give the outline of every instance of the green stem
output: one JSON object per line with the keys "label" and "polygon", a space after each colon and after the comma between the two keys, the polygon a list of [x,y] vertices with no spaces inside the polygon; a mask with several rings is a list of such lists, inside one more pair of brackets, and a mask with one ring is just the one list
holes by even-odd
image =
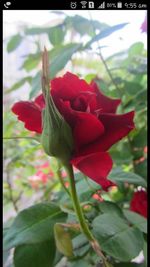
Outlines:
{"label": "green stem", "polygon": [[91,244],[91,245],[97,254],[98,255],[102,258],[103,262],[103,266],[106,267],[108,266],[108,264],[105,257],[102,252],[100,247],[97,241],[94,237],[90,230],[88,225],[87,224],[81,207],[80,204],[77,194],[75,183],[74,175],[72,166],[69,164],[65,166],[66,171],[67,171],[70,183],[70,190],[73,203],[74,209],[78,218],[82,232],[83,232]]}
{"label": "green stem", "polygon": [[71,196],[71,195],[69,191],[66,187],[63,180],[61,173],[61,170],[59,169],[55,172],[57,173],[55,173],[61,184],[64,189],[69,196],[70,198]]}

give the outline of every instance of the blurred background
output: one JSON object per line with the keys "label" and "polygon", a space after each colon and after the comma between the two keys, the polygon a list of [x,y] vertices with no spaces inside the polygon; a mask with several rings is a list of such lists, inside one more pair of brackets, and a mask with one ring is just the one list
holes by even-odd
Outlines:
{"label": "blurred background", "polygon": [[[145,10],[129,10],[112,11],[102,10],[86,11],[82,10],[53,12],[44,10],[29,11],[21,10],[16,11],[6,10],[3,13],[4,58],[4,87],[9,88],[20,79],[29,73],[34,74],[37,69],[40,69],[40,53],[46,45],[48,50],[57,45],[57,37],[59,42],[61,43],[81,42],[85,43],[89,38],[89,36],[93,34],[89,32],[89,26],[87,20],[91,21],[91,19],[96,20],[102,25],[97,27],[97,31],[107,25],[113,26],[114,25],[127,22],[129,24],[120,31],[114,32],[114,34],[102,39],[100,45],[104,46],[102,51],[105,58],[113,54],[128,49],[134,42],[142,42],[145,49],[147,45],[147,40],[146,35],[142,33],[140,28],[145,18],[146,14]],[[24,98],[27,98],[31,87],[26,83],[26,85],[22,84],[21,88],[24,93]],[[87,58],[87,54],[76,51],[72,58],[73,59],[82,57]],[[35,58],[33,64],[32,59],[27,61],[24,60],[27,59],[29,54],[36,53],[38,50],[39,56]],[[55,36],[47,29],[57,25],[61,25],[52,29],[56,31]],[[11,97],[19,98],[19,93],[14,90],[11,94]],[[10,37],[15,35],[15,37],[10,44],[7,50],[7,45]],[[81,67],[83,74],[89,72],[88,68]],[[65,66],[66,71],[67,70],[72,68],[71,64]],[[74,64],[76,73],[80,67]],[[65,18],[66,20],[66,26],[61,26]],[[93,49],[96,51],[97,44],[93,44]],[[73,18],[72,25],[71,24],[71,18]],[[96,58],[96,53],[94,53],[94,57]],[[92,58],[93,56],[93,50],[92,52]],[[24,66],[22,64],[26,62]],[[51,40],[55,38],[56,40]]]}
{"label": "blurred background", "polygon": [[[97,83],[103,92],[108,96],[122,99],[122,106],[118,109],[118,113],[127,112],[134,109],[136,113],[135,119],[136,129],[127,140],[127,138],[122,142],[112,147],[111,152],[115,167],[121,167],[125,172],[132,171],[139,175],[146,180],[147,148],[147,57],[147,14],[145,10],[120,10],[86,11],[76,10],[72,11],[20,10],[16,11],[6,10],[3,13],[3,55],[4,61],[3,70],[4,121],[3,125],[4,137],[3,155],[4,161],[4,222],[6,226],[9,226],[18,211],[42,200],[47,200],[55,198],[54,191],[59,192],[61,186],[55,177],[55,161],[49,161],[48,157],[44,154],[40,144],[37,139],[36,134],[29,132],[24,128],[23,123],[19,122],[16,117],[11,111],[12,105],[19,100],[33,100],[37,95],[41,93],[41,84],[40,80],[41,70],[41,54],[45,46],[49,52],[50,64],[50,74],[51,78],[62,75],[67,71],[72,72],[83,78],[89,83],[93,78]],[[121,185],[113,194],[114,200],[121,205],[123,201],[128,207],[133,189],[125,194]],[[107,196],[107,200],[112,199],[112,193]],[[65,173],[63,173],[65,180]]]}

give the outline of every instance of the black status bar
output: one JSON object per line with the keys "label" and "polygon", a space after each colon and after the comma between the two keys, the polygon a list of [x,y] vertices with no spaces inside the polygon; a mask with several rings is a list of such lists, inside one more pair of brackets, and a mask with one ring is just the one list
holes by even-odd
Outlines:
{"label": "black status bar", "polygon": [[141,1],[141,3],[133,2],[124,2],[120,1],[116,2],[96,1],[64,1],[66,0],[61,1],[59,0],[42,2],[40,1],[36,1],[36,3],[32,2],[23,1],[17,0],[8,0],[1,2],[2,8],[4,10],[123,10],[147,10],[148,6],[146,2]]}

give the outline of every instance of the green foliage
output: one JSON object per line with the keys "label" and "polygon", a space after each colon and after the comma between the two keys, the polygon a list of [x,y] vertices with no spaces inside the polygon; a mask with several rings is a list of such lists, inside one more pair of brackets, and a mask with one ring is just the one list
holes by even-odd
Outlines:
{"label": "green foliage", "polygon": [[109,201],[105,201],[100,203],[99,202],[99,207],[101,212],[104,213],[110,213],[115,214],[113,213],[117,214],[117,215],[122,217],[123,215],[122,211],[118,205],[115,205],[117,204]]}
{"label": "green foliage", "polygon": [[55,244],[53,240],[49,240],[51,241],[48,241],[40,243],[23,245],[17,246],[14,253],[14,261],[15,267],[32,267],[36,266],[39,267],[43,266],[46,267],[52,267],[55,255]]}
{"label": "green foliage", "polygon": [[61,211],[58,206],[52,203],[42,204],[42,203],[33,206],[20,212],[16,218],[14,222],[8,231],[5,237],[4,242],[4,248],[7,249],[21,245],[28,244],[34,244],[42,242],[47,241],[52,238],[53,238],[53,229],[55,222],[55,221],[60,222],[61,222],[66,219],[65,218],[65,214],[61,212]]}
{"label": "green foliage", "polygon": [[11,38],[8,43],[7,46],[7,50],[9,53],[15,50],[21,43],[23,39],[23,37],[19,34],[17,34],[12,37]]}
{"label": "green foliage", "polygon": [[59,26],[55,26],[49,29],[49,34],[48,32],[49,39],[52,45],[54,46],[58,44],[61,44],[63,42],[65,35],[65,31],[63,30],[63,26],[61,25],[57,25]]}
{"label": "green foliage", "polygon": [[70,44],[59,46],[57,47],[51,51],[50,56],[52,56],[51,66],[50,71],[50,77],[51,79],[55,77],[58,72],[65,67],[65,66],[71,58],[74,53],[78,51],[81,47],[81,44],[71,43]]}
{"label": "green foliage", "polygon": [[127,182],[131,184],[140,185],[144,187],[146,187],[147,186],[145,180],[140,176],[134,173],[128,172],[124,172],[119,168],[115,168],[117,169],[113,169],[109,175],[109,179],[117,183],[120,182],[118,183],[122,182],[121,183]]}
{"label": "green foliage", "polygon": [[30,54],[24,62],[22,66],[21,65],[21,69],[23,69],[27,71],[28,72],[29,72],[35,68],[36,68],[39,63],[41,59],[41,54]]}
{"label": "green foliage", "polygon": [[128,210],[124,210],[124,214],[125,216],[128,220],[128,221],[134,225],[142,231],[142,232],[147,233],[147,220],[142,216],[134,212]]}
{"label": "green foliage", "polygon": [[78,15],[76,15],[72,17],[66,17],[66,18],[64,22],[65,23],[67,28],[72,28],[82,36],[84,35],[88,35],[93,36],[93,26],[95,29],[102,30],[108,27],[108,25],[104,23],[98,22],[100,21],[93,20],[91,24],[91,21],[85,18]]}
{"label": "green foliage", "polygon": [[116,258],[121,261],[129,261],[135,257],[139,254],[143,247],[143,237],[141,232],[135,227],[131,227],[121,218],[115,214],[106,213],[95,218],[93,222],[93,232],[97,238],[103,250],[104,251],[113,257]]}
{"label": "green foliage", "polygon": [[81,201],[85,201],[89,199],[95,191],[100,189],[101,188],[100,185],[99,185],[90,179],[88,177],[86,180],[86,178],[82,176],[82,180],[78,181],[76,184],[77,192],[79,192],[79,194],[78,194]]}
{"label": "green foliage", "polygon": [[73,245],[74,253],[76,257],[83,257],[88,252],[90,248],[90,244],[87,241],[87,240],[83,234],[81,234],[77,235],[75,238],[74,237],[72,241]]}
{"label": "green foliage", "polygon": [[85,46],[86,48],[91,46],[92,43],[93,45],[93,43],[102,39],[105,38],[110,35],[116,31],[121,29],[127,25],[129,23],[121,23],[123,24],[114,25],[116,26],[109,27],[103,30],[98,34],[91,39]]}

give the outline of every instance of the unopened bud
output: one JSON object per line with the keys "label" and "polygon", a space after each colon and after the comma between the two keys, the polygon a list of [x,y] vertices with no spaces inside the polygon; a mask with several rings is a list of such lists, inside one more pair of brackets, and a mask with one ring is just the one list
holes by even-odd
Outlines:
{"label": "unopened bud", "polygon": [[70,127],[59,112],[53,101],[50,91],[49,87],[48,70],[47,72],[48,64],[48,57],[46,49],[43,54],[42,61],[43,65],[42,88],[45,99],[45,109],[43,110],[42,119],[43,128],[41,140],[44,149],[46,153],[50,156],[56,157],[57,158],[63,162],[67,162],[70,160],[73,149],[73,140],[72,131]]}
{"label": "unopened bud", "polygon": [[49,92],[49,96],[47,93],[46,100],[46,105],[44,110],[43,111],[42,121],[43,123],[42,140],[42,144],[45,151],[49,156],[53,156],[61,160],[62,161],[69,161],[73,148],[73,141],[72,132],[70,127],[58,111],[54,103],[50,94]]}

